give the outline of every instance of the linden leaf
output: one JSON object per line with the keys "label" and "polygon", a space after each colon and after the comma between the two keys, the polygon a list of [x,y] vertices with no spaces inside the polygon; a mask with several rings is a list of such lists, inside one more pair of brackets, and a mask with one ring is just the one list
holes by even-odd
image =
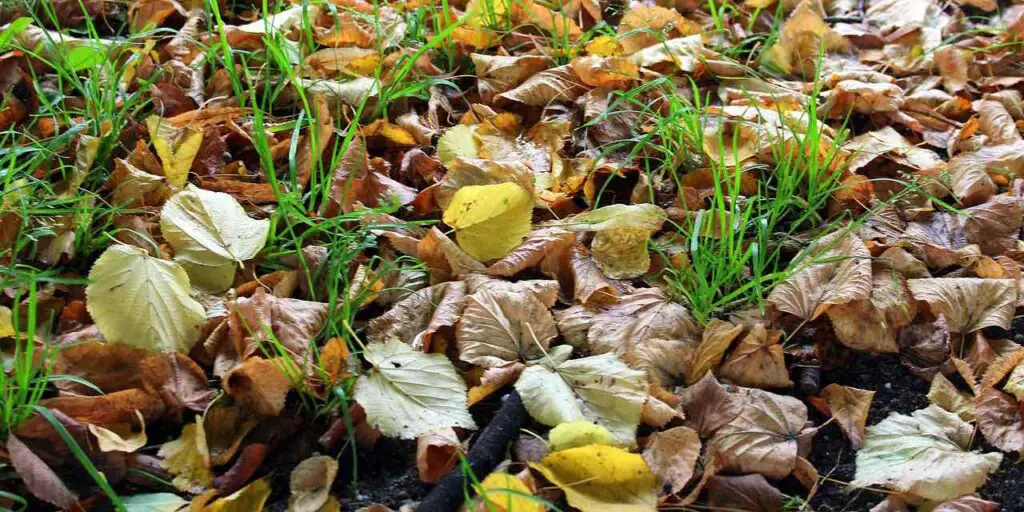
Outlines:
{"label": "linden leaf", "polygon": [[530,463],[530,467],[540,472],[546,478],[565,492],[568,503],[575,508],[589,512],[648,512],[656,508],[657,500],[655,478],[643,457],[618,448],[604,445],[591,445],[555,452],[546,456],[538,463]]}
{"label": "linden leaf", "polygon": [[803,403],[794,398],[775,394],[757,389],[749,389],[741,413],[716,431],[708,447],[724,468],[744,473],[760,473],[770,478],[781,479],[792,472],[798,461],[798,440],[807,421],[807,410]]}
{"label": "linden leaf", "polygon": [[541,107],[556,101],[571,102],[587,90],[568,64],[541,71],[525,80],[522,84],[498,95],[499,98],[519,102],[527,105]]}
{"label": "linden leaf", "polygon": [[292,382],[287,372],[285,363],[281,362],[284,358],[276,358],[268,360],[258,356],[254,356],[247,359],[229,371],[223,378],[222,385],[226,393],[235,399],[237,403],[245,404],[251,410],[261,415],[270,416],[277,416],[284,408],[286,396],[292,386]]}
{"label": "linden leaf", "polygon": [[795,261],[803,262],[792,275],[773,289],[766,301],[781,310],[807,320],[814,320],[830,306],[870,298],[872,289],[872,276],[870,254],[862,241],[852,233],[837,233],[823,238],[799,255]]}
{"label": "linden leaf", "polygon": [[368,422],[387,436],[413,439],[427,432],[445,427],[459,427],[475,429],[476,425],[468,412],[465,384],[450,361],[442,354],[424,354],[401,342],[393,339],[384,344],[369,344],[364,354],[373,367],[372,371],[358,378],[355,390],[355,399],[366,412]]}
{"label": "linden leaf", "polygon": [[633,278],[644,274],[650,267],[650,259],[647,243],[653,233],[660,228],[666,217],[664,212],[660,207],[650,204],[624,205],[615,204],[587,212],[557,223],[569,231],[597,231],[591,247],[595,261],[607,277],[615,279]]}
{"label": "linden leaf", "polygon": [[976,412],[978,428],[988,443],[1002,451],[1024,454],[1024,423],[1019,412],[1019,404],[1012,396],[996,389],[987,388],[980,393],[976,400]]}
{"label": "linden leaf", "polygon": [[845,345],[855,350],[885,353],[895,353],[899,351],[896,336],[900,329],[909,325],[918,311],[915,303],[906,287],[906,281],[902,275],[890,271],[880,270],[873,273],[871,297],[833,306],[828,309],[827,314],[833,326],[837,339]]}
{"label": "linden leaf", "polygon": [[967,334],[989,326],[994,326],[1009,329],[1014,314],[1017,295],[1014,280],[1005,279],[954,278],[930,278],[908,280],[908,286],[914,298],[928,303],[934,313],[942,315],[946,318],[950,332]]}
{"label": "linden leaf", "polygon": [[558,451],[588,445],[596,444],[613,445],[615,441],[614,436],[602,426],[586,421],[581,420],[562,423],[554,427],[548,434],[548,446],[550,451]]}
{"label": "linden leaf", "polygon": [[770,484],[762,475],[756,474],[739,476],[724,476],[714,475],[707,481],[708,503],[711,510],[737,510],[765,512],[785,510],[784,496],[781,492]]}
{"label": "linden leaf", "polygon": [[712,319],[705,327],[702,336],[702,340],[697,349],[691,369],[687,374],[687,384],[692,385],[701,379],[706,373],[714,371],[718,366],[731,344],[743,330],[742,326],[716,319]]}
{"label": "linden leaf", "polygon": [[161,160],[164,176],[170,185],[180,188],[186,185],[191,164],[199,151],[203,138],[203,129],[192,127],[178,128],[167,120],[154,115],[146,118],[146,124],[153,142],[154,148]]}
{"label": "linden leaf", "polygon": [[566,422],[581,420],[590,420],[608,429],[615,437],[618,444],[631,445],[635,444],[635,429],[639,423],[647,396],[644,373],[631,369],[611,353],[562,362],[550,368],[543,365],[529,366],[520,376],[515,385],[527,410],[534,419],[543,424],[553,426]]}
{"label": "linden leaf", "polygon": [[161,232],[175,250],[176,259],[199,265],[215,267],[234,262],[240,263],[255,257],[265,244],[270,227],[270,220],[252,220],[233,196],[226,193],[209,191],[190,185],[185,190],[174,195],[166,203],[161,212]]}
{"label": "linden leaf", "polygon": [[461,360],[485,367],[499,366],[518,361],[524,362],[541,357],[545,354],[550,343],[559,334],[548,307],[532,294],[501,290],[490,290],[485,288],[469,296],[466,301],[466,306],[455,332]]}
{"label": "linden leaf", "polygon": [[927,396],[931,403],[938,406],[947,411],[957,414],[965,421],[972,422],[976,420],[976,406],[974,398],[969,395],[965,392],[960,390],[940,372],[937,372],[933,378]]}
{"label": "linden leaf", "polygon": [[236,492],[226,497],[218,499],[212,503],[201,508],[200,512],[262,512],[265,504],[270,495],[272,490],[266,479],[260,479],[253,482]]}
{"label": "linden leaf", "polygon": [[367,340],[371,343],[383,343],[392,338],[396,338],[410,344],[415,348],[428,351],[433,334],[440,328],[454,326],[460,318],[465,307],[466,283],[462,281],[450,281],[425,288],[412,293],[397,303],[385,313],[369,322],[367,330]]}
{"label": "linden leaf", "polygon": [[206,434],[200,418],[197,422],[184,426],[178,439],[163,444],[158,453],[163,459],[162,464],[171,473],[176,475],[172,482],[176,488],[182,491],[198,494],[213,484],[213,474],[211,468],[211,459],[206,439]]}
{"label": "linden leaf", "polygon": [[189,502],[174,494],[170,493],[151,493],[147,494],[140,494],[128,496],[122,496],[123,503],[127,512],[175,512],[180,510],[189,504]]}
{"label": "linden leaf", "polygon": [[532,498],[532,493],[525,483],[515,476],[508,473],[496,471],[487,476],[480,484],[476,486],[477,493],[481,496],[488,506],[488,510],[493,509],[500,512],[543,512],[546,508],[537,500]]}
{"label": "linden leaf", "polygon": [[501,258],[517,246],[530,231],[533,205],[533,198],[531,193],[516,183],[507,182],[489,185],[472,185],[463,187],[458,190],[445,210],[443,220],[446,224],[456,229],[456,238],[461,248],[471,256],[479,260],[489,260]]}
{"label": "linden leaf", "polygon": [[97,259],[89,273],[90,283],[86,289],[87,309],[102,334],[109,342],[120,342],[152,351],[179,352],[187,353],[198,339],[201,326],[207,317],[203,306],[191,298],[189,278],[183,268],[175,263],[151,257],[144,250],[131,246],[115,245],[110,247]]}
{"label": "linden leaf", "polygon": [[476,141],[474,137],[474,127],[460,124],[446,130],[439,138],[437,144],[437,157],[443,165],[448,166],[458,157],[465,158],[478,158],[478,150]]}
{"label": "linden leaf", "polygon": [[933,405],[906,415],[892,412],[885,420],[868,428],[864,446],[857,454],[855,479],[850,484],[855,487],[881,485],[898,492],[933,501],[941,501],[972,493],[986,481],[989,474],[997,469],[1002,459],[1002,454],[968,451],[973,435],[973,427],[954,414]]}
{"label": "linden leaf", "polygon": [[[478,81],[478,90],[482,98],[487,101],[495,95],[506,92],[514,88],[530,77],[548,68],[551,61],[548,57],[536,55],[506,56],[472,53],[470,57],[475,66],[475,70]],[[440,158],[440,141],[438,154]]]}
{"label": "linden leaf", "polygon": [[672,494],[676,493],[683,489],[693,476],[696,462],[700,455],[701,447],[700,437],[696,431],[684,426],[679,426],[661,432],[657,432],[651,435],[643,452],[643,456],[651,470]]}
{"label": "linden leaf", "polygon": [[769,388],[788,387],[792,385],[786,364],[784,350],[781,344],[781,331],[768,331],[763,324],[757,324],[746,335],[730,355],[720,370],[720,376],[739,385]]}

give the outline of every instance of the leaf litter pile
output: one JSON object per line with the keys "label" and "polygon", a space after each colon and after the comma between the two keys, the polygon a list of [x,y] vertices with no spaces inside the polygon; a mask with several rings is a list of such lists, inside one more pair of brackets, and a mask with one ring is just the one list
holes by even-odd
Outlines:
{"label": "leaf litter pile", "polygon": [[1012,322],[1024,299],[1024,6],[992,0],[779,0],[642,2],[525,0],[234,2],[183,0],[17,0],[0,5],[0,344],[4,364],[0,381],[0,507],[16,510],[240,511],[423,510],[536,511],[747,510],[1024,511],[1014,460],[1024,452],[1024,354]]}

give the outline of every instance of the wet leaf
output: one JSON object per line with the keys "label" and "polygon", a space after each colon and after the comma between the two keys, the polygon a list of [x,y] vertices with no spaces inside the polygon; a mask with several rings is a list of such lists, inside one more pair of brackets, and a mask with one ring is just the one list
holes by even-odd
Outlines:
{"label": "wet leaf", "polygon": [[424,354],[397,340],[391,340],[386,343],[368,345],[364,355],[373,366],[373,371],[358,378],[355,390],[355,400],[366,410],[368,422],[387,436],[413,439],[429,431],[444,427],[477,428],[467,409],[466,386],[449,360],[442,354]]}

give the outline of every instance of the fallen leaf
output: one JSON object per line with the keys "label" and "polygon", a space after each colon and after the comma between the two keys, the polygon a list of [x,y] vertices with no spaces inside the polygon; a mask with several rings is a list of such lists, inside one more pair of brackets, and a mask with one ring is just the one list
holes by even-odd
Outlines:
{"label": "fallen leaf", "polygon": [[870,298],[857,300],[847,303],[832,306],[826,311],[837,338],[843,344],[855,350],[882,353],[896,353],[899,349],[896,338],[899,331],[910,324],[917,312],[916,304],[906,286],[906,281],[901,274],[891,271],[880,270],[873,272]]}
{"label": "fallen leaf", "polygon": [[722,365],[719,371],[721,377],[741,385],[771,388],[779,388],[792,386],[785,360],[785,354],[781,343],[782,331],[768,331],[763,324],[757,324],[748,332]]}
{"label": "fallen leaf", "polygon": [[[90,283],[86,289],[88,311],[107,340],[126,344],[153,351],[176,351],[187,353],[198,339],[200,327],[206,316],[203,306],[190,296],[189,278],[179,264],[151,257],[139,248],[122,245],[112,245],[98,258],[89,273]],[[124,311],[146,312],[126,317]]]}
{"label": "fallen leaf", "polygon": [[784,509],[784,496],[778,489],[773,486],[760,473],[740,476],[726,476],[714,475],[708,481],[706,486],[708,493],[708,506],[713,510],[739,510],[757,512],[772,512]]}
{"label": "fallen leaf", "polygon": [[704,328],[700,344],[697,348],[692,366],[687,375],[687,384],[692,385],[703,378],[706,373],[715,371],[732,343],[743,331],[743,327],[717,319],[712,319]]}
{"label": "fallen leaf", "polygon": [[414,292],[391,307],[387,312],[369,322],[367,330],[367,340],[371,343],[383,343],[392,338],[396,338],[425,351],[429,351],[432,337],[439,329],[455,326],[465,309],[466,285],[462,280],[437,284]]}
{"label": "fallen leaf", "polygon": [[1000,507],[998,503],[982,499],[976,496],[967,495],[940,503],[933,508],[931,512],[996,512]]}
{"label": "fallen leaf", "polygon": [[1002,451],[1024,454],[1024,423],[1021,418],[1017,401],[1010,395],[995,389],[988,388],[981,391],[976,400],[976,412],[978,428],[988,442],[993,446]]}
{"label": "fallen leaf", "polygon": [[355,390],[355,399],[366,412],[368,422],[387,436],[413,439],[427,432],[445,427],[477,428],[467,409],[466,386],[450,361],[442,354],[426,354],[416,351],[407,344],[393,339],[384,344],[372,344],[367,346],[364,355],[373,367],[373,371],[358,378]]}
{"label": "fallen leaf", "polygon": [[643,452],[643,456],[648,466],[662,485],[663,494],[675,494],[682,490],[694,475],[695,465],[700,455],[701,443],[697,432],[685,426],[680,426],[652,434]]}
{"label": "fallen leaf", "polygon": [[531,463],[530,466],[564,491],[569,504],[577,509],[598,512],[618,512],[649,511],[657,506],[655,478],[641,455],[630,453],[618,448],[602,445],[590,445],[552,453],[544,457],[540,463]]}
{"label": "fallen leaf", "polygon": [[518,361],[524,362],[541,357],[545,354],[551,342],[558,334],[554,320],[545,304],[531,294],[483,289],[465,298],[466,305],[455,332],[461,359],[467,362],[486,367],[499,366]]}
{"label": "fallen leaf", "polygon": [[292,379],[298,377],[287,375],[287,365],[281,357],[268,360],[260,357],[252,357],[247,359],[240,365],[234,368],[225,375],[223,381],[223,386],[226,393],[240,403],[244,404],[258,414],[270,416],[276,416],[283,410],[286,396],[293,384]]}
{"label": "fallen leaf", "polygon": [[127,512],[177,512],[190,503],[175,494],[169,493],[150,493],[148,494],[139,494],[121,497]]}
{"label": "fallen leaf", "polygon": [[533,498],[533,494],[523,481],[516,477],[505,472],[495,471],[490,474],[476,486],[476,491],[485,502],[488,508],[493,507],[500,512],[543,512],[546,507]]}
{"label": "fallen leaf", "polygon": [[133,432],[129,429],[121,429],[121,433],[93,424],[88,424],[87,427],[96,439],[98,448],[104,452],[117,451],[131,453],[145,446],[147,442],[147,438],[145,430],[145,418],[137,409],[136,412],[140,425],[138,432]]}
{"label": "fallen leaf", "polygon": [[8,433],[6,448],[12,465],[15,471],[30,492],[39,499],[63,509],[70,509],[76,506],[78,499],[72,491],[66,486],[58,475],[41,459],[34,453],[13,433]]}
{"label": "fallen leaf", "polygon": [[455,431],[450,428],[443,428],[423,434],[417,439],[416,464],[418,474],[420,481],[431,483],[437,483],[444,477],[459,463],[462,446]]}
{"label": "fallen leaf", "polygon": [[875,392],[832,383],[825,387],[822,391],[822,395],[831,413],[844,435],[849,439],[854,450],[862,449],[868,414]]}
{"label": "fallen leaf", "polygon": [[[470,57],[474,65],[475,73],[478,80],[478,90],[484,101],[490,101],[496,95],[512,90],[530,77],[548,68],[551,62],[549,58],[537,55],[503,56],[505,55],[489,55],[477,53],[472,53]],[[445,162],[444,157],[441,162]]]}
{"label": "fallen leaf", "polygon": [[466,186],[458,190],[445,210],[443,221],[456,230],[456,237],[460,247],[473,257],[480,260],[500,259],[517,246],[530,231],[533,205],[532,196],[527,190],[514,183],[507,182],[492,185]]}
{"label": "fallen leaf", "polygon": [[697,383],[684,389],[680,393],[681,406],[686,415],[686,425],[696,430],[704,438],[711,437],[718,429],[727,424],[737,417],[744,408],[746,400],[745,396],[720,384],[713,374],[707,372]]}
{"label": "fallen leaf", "polygon": [[745,473],[759,473],[773,479],[780,479],[791,473],[796,466],[798,454],[798,439],[802,436],[807,420],[807,410],[803,403],[794,398],[775,394],[757,389],[749,389],[740,414],[717,430],[708,445],[709,453],[713,453],[724,469],[729,469]]}
{"label": "fallen leaf", "polygon": [[562,362],[548,367],[541,365],[530,366],[523,371],[515,385],[527,410],[535,420],[545,425],[554,426],[566,422],[585,420],[593,421],[609,430],[615,436],[617,443],[629,446],[635,444],[635,432],[647,397],[644,373],[631,369],[611,353]]}
{"label": "fallen leaf", "polygon": [[203,129],[192,127],[179,128],[166,119],[154,115],[147,118],[146,123],[155,150],[161,161],[164,176],[169,184],[180,189],[186,185],[192,162],[198,152],[203,139]]}
{"label": "fallen leaf", "polygon": [[870,255],[863,242],[852,234],[837,233],[820,239],[817,243],[797,256],[797,270],[773,289],[766,301],[782,311],[793,314],[805,320],[813,320],[828,309],[831,305],[844,304],[857,300],[867,299],[871,296],[872,286]]}
{"label": "fallen leaf", "polygon": [[330,497],[329,493],[338,471],[338,462],[331,456],[317,455],[306,459],[299,463],[292,471],[290,477],[290,494],[288,512],[318,512],[327,502]]}
{"label": "fallen leaf", "polygon": [[974,398],[965,392],[960,390],[941,373],[936,373],[932,380],[927,397],[931,403],[940,407],[945,410],[956,414],[965,421],[973,423],[976,419],[976,406]]}
{"label": "fallen leaf", "polygon": [[202,507],[200,512],[262,512],[265,504],[270,495],[272,490],[268,482],[264,479],[258,479],[240,490],[228,496],[215,500],[214,502]]}
{"label": "fallen leaf", "polygon": [[973,428],[953,413],[947,412],[934,405],[914,412],[909,416],[892,412],[885,420],[868,428],[864,446],[857,454],[855,479],[850,484],[855,487],[880,485],[898,492],[933,501],[942,501],[971,493],[986,482],[989,474],[997,469],[1002,459],[1000,454],[968,451],[972,437]]}
{"label": "fallen leaf", "polygon": [[196,494],[200,493],[213,484],[214,477],[211,468],[210,454],[206,442],[206,435],[201,418],[194,423],[186,425],[182,430],[178,439],[168,442],[161,446],[159,454],[163,459],[162,465],[171,473],[175,475],[172,483],[179,490]]}
{"label": "fallen leaf", "polygon": [[572,102],[585,91],[585,87],[567,64],[541,71],[531,76],[519,85],[498,95],[498,98],[517,102],[532,106],[545,106],[550,103],[559,101],[564,102]]}
{"label": "fallen leaf", "polygon": [[647,271],[650,266],[650,258],[647,247],[647,243],[654,231],[660,228],[666,218],[663,209],[651,204],[627,205],[615,204],[593,210],[558,223],[563,228],[572,231],[597,231],[591,247],[596,262],[606,276],[613,279],[622,279],[636,277]]}
{"label": "fallen leaf", "polygon": [[548,450],[557,451],[594,444],[615,445],[615,439],[611,432],[599,425],[583,420],[579,420],[557,424],[548,434]]}
{"label": "fallen leaf", "polygon": [[951,332],[966,334],[990,326],[1001,327],[1009,330],[1016,303],[1016,289],[1013,281],[1004,279],[952,278],[934,278],[930,279],[910,279],[907,283],[914,298],[928,303],[933,312],[944,316]]}

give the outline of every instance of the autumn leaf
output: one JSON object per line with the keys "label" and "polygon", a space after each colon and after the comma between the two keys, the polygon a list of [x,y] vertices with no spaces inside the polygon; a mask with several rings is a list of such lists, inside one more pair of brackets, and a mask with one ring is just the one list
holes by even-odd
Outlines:
{"label": "autumn leaf", "polygon": [[433,483],[439,482],[442,478],[450,472],[459,461],[462,448],[462,444],[454,430],[446,427],[432,431],[417,437],[416,462],[417,472],[420,480],[424,482]]}
{"label": "autumn leaf", "polygon": [[953,413],[947,412],[935,406],[930,406],[907,415],[892,412],[885,420],[867,429],[864,446],[857,454],[855,479],[850,484],[856,487],[881,485],[898,492],[933,501],[942,501],[973,492],[985,482],[989,474],[997,469],[1003,457],[999,454],[968,451],[972,438],[973,428]]}
{"label": "autumn leaf", "polygon": [[762,475],[756,474],[738,476],[726,476],[714,475],[707,481],[708,503],[712,509],[753,511],[758,512],[768,512],[784,509],[784,497],[782,493],[768,482]]}
{"label": "autumn leaf", "polygon": [[742,326],[733,324],[717,319],[712,319],[704,328],[700,344],[697,348],[691,368],[687,375],[687,383],[692,385],[704,377],[706,373],[714,371],[719,365],[730,346],[743,330]]}
{"label": "autumn leaf", "polygon": [[270,484],[264,479],[257,479],[240,490],[228,496],[220,498],[209,504],[201,508],[201,512],[243,512],[262,511],[264,506],[272,491]]}
{"label": "autumn leaf", "polygon": [[498,95],[498,98],[517,102],[532,106],[544,106],[553,102],[569,102],[574,100],[585,91],[585,87],[567,64],[541,71],[531,76],[519,85]]}
{"label": "autumn leaf", "polygon": [[595,209],[557,224],[570,231],[597,231],[591,247],[596,262],[607,277],[617,279],[637,277],[647,271],[650,266],[650,258],[647,248],[647,243],[652,233],[660,228],[665,219],[665,214],[659,207],[650,204],[628,205],[617,204]]}
{"label": "autumn leaf", "polygon": [[6,447],[12,466],[25,485],[33,495],[40,499],[63,509],[69,509],[75,506],[78,501],[77,497],[64,483],[61,479],[39,456],[34,453],[13,433],[8,433]]}
{"label": "autumn leaf", "polygon": [[728,389],[719,382],[712,373],[706,373],[698,382],[682,390],[680,394],[681,407],[686,414],[686,425],[694,429],[704,438],[711,437],[716,431],[736,418],[745,407],[746,397],[734,388]]}
{"label": "autumn leaf", "polygon": [[602,445],[590,445],[551,453],[538,463],[531,463],[530,466],[564,491],[569,504],[578,509],[597,512],[626,511],[648,511],[656,507],[655,479],[642,456],[630,453],[618,448]]}
{"label": "autumn leaf", "polygon": [[694,475],[695,465],[700,455],[701,443],[697,432],[685,426],[678,426],[670,429],[652,434],[643,452],[643,456],[648,466],[669,493],[674,494],[682,490]]}
{"label": "autumn leaf", "polygon": [[467,297],[464,311],[455,332],[462,360],[485,367],[499,366],[518,361],[524,362],[542,357],[546,352],[550,343],[559,334],[547,306],[532,294],[483,289]]}
{"label": "autumn leaf", "polygon": [[[504,56],[500,55],[488,55],[474,52],[470,57],[473,63],[478,82],[478,90],[482,97],[487,101],[497,95],[511,90],[532,76],[548,68],[551,62],[549,58],[537,55]],[[446,161],[442,157],[442,162]]]}
{"label": "autumn leaf", "polygon": [[[86,290],[88,311],[107,340],[124,343],[152,351],[171,351],[188,352],[198,339],[200,327],[206,316],[203,306],[190,296],[191,289],[188,277],[180,265],[149,256],[145,251],[132,246],[114,245],[107,249],[95,262],[89,274],[90,283]],[[126,316],[123,311],[135,311],[139,314]]]}
{"label": "autumn leaf", "polygon": [[223,386],[226,393],[240,403],[244,404],[258,414],[270,416],[276,416],[283,410],[286,396],[293,384],[291,379],[295,377],[287,375],[287,363],[278,358],[268,360],[257,356],[246,359],[242,364],[234,368],[225,375],[223,381]]}
{"label": "autumn leaf", "polygon": [[504,472],[496,471],[489,475],[476,486],[476,491],[489,507],[494,507],[497,511],[510,512],[544,512],[544,506],[535,499],[531,499],[533,494],[523,481],[516,477]]}
{"label": "autumn leaf", "polygon": [[871,296],[872,284],[870,254],[862,241],[852,234],[837,233],[823,238],[795,259],[802,262],[795,272],[773,289],[766,300],[780,310],[807,320],[815,319],[832,305],[867,299]]}
{"label": "autumn leaf", "polygon": [[548,447],[552,452],[594,444],[615,445],[614,435],[602,426],[583,420],[579,420],[557,424],[548,434]]}
{"label": "autumn leaf", "polygon": [[477,186],[469,185],[458,190],[445,210],[444,222],[456,230],[456,237],[460,247],[473,257],[480,260],[489,260],[501,258],[518,245],[530,231],[533,205],[532,196],[527,190],[514,183],[505,183]]}
{"label": "autumn leaf", "polygon": [[187,182],[189,170],[203,140],[203,129],[191,127],[181,128],[158,116],[151,116],[146,119],[146,125],[149,131],[154,148],[161,161],[164,176],[169,184],[178,188],[184,187]]}
{"label": "autumn leaf", "polygon": [[290,487],[289,510],[293,512],[318,512],[330,497],[329,492],[336,476],[338,471],[338,463],[333,457],[320,455],[308,458],[299,463],[292,471],[289,479]]}
{"label": "autumn leaf", "polygon": [[429,431],[444,427],[477,428],[467,409],[465,384],[456,372],[454,367],[443,354],[424,354],[397,340],[391,340],[386,343],[368,345],[364,354],[373,366],[373,370],[357,380],[354,399],[366,410],[368,421],[385,435],[407,439],[413,439]]}
{"label": "autumn leaf", "polygon": [[545,425],[554,426],[566,422],[585,420],[593,421],[612,432],[618,444],[629,446],[635,444],[635,432],[647,397],[644,373],[631,369],[612,354],[604,354],[561,362],[550,366],[534,365],[523,371],[515,385],[527,410],[535,420]]}
{"label": "autumn leaf", "polygon": [[900,329],[909,325],[917,313],[916,304],[906,286],[906,281],[901,274],[883,270],[873,271],[872,280],[872,289],[870,297],[832,306],[828,309],[827,314],[839,341],[852,349],[882,353],[898,353],[897,334]]}
{"label": "autumn leaf", "polygon": [[935,278],[931,279],[910,279],[907,283],[914,298],[928,303],[933,311],[945,317],[951,332],[966,334],[988,326],[994,326],[1008,329],[1014,312],[1016,300],[1016,291],[1013,281],[1001,279],[953,278]]}
{"label": "autumn leaf", "polygon": [[372,343],[383,343],[392,338],[397,338],[415,347],[429,351],[433,335],[440,329],[446,327],[454,327],[460,318],[465,307],[466,285],[462,280],[437,284],[414,292],[394,305],[387,312],[369,322],[367,340]]}
{"label": "autumn leaf", "polygon": [[177,489],[197,494],[213,484],[213,475],[210,454],[206,439],[206,435],[201,418],[195,422],[187,425],[183,428],[179,437],[162,445],[158,453],[163,459],[163,466],[175,476],[172,482]]}
{"label": "autumn leaf", "polygon": [[822,391],[822,395],[829,410],[843,433],[851,442],[852,447],[857,451],[863,446],[863,442],[868,414],[875,392],[841,385],[833,383],[825,387]]}
{"label": "autumn leaf", "polygon": [[719,372],[720,376],[741,385],[774,388],[788,387],[792,385],[785,361],[785,355],[781,343],[782,331],[769,331],[761,324],[757,324],[748,332],[722,365]]}
{"label": "autumn leaf", "polygon": [[931,403],[940,407],[945,410],[956,414],[965,421],[972,422],[976,421],[976,406],[974,398],[965,392],[960,390],[941,373],[936,373],[932,380],[927,397]]}

